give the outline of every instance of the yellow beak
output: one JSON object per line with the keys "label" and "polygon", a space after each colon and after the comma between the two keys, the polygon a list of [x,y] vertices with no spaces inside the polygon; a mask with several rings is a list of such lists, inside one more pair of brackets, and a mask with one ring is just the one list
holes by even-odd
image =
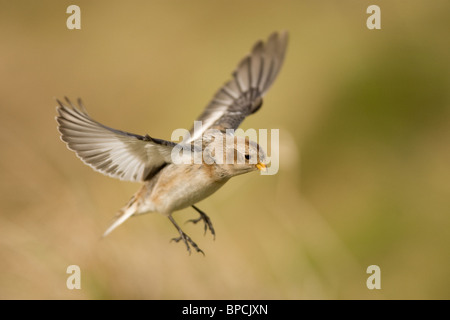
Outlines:
{"label": "yellow beak", "polygon": [[257,169],[261,171],[267,171],[267,168],[265,164],[261,162],[258,162],[256,165]]}

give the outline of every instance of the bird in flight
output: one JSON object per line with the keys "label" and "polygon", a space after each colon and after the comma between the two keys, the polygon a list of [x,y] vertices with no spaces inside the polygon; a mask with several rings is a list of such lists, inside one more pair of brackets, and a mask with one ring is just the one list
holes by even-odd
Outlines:
{"label": "bird in flight", "polygon": [[274,81],[280,70],[284,59],[288,40],[288,32],[273,32],[266,41],[258,41],[251,50],[240,62],[232,74],[232,78],[219,89],[198,119],[201,125],[199,130],[195,125],[181,142],[177,143],[151,137],[147,134],[143,136],[111,128],[92,119],[79,98],[76,106],[66,97],[64,102],[58,100],[56,119],[61,138],[80,159],[95,170],[111,177],[123,180],[143,183],[141,188],[117,214],[114,223],[105,231],[104,236],[108,234],[131,216],[152,212],[158,212],[167,217],[177,230],[179,236],[172,239],[176,242],[182,241],[190,254],[192,246],[197,252],[204,253],[197,244],[181,229],[172,216],[173,212],[190,206],[200,214],[199,218],[187,221],[195,223],[203,221],[205,233],[209,230],[215,238],[215,232],[210,218],[194,204],[211,195],[227,182],[231,177],[253,171],[266,169],[265,154],[258,144],[246,138],[232,134],[246,117],[258,111],[262,105],[262,99]]}

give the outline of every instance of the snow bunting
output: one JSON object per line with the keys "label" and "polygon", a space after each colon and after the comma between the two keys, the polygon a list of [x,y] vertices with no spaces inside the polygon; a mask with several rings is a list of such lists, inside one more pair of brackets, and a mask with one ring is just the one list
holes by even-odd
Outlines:
{"label": "snow bunting", "polygon": [[[142,182],[143,186],[118,213],[114,222],[105,232],[104,237],[131,216],[152,212],[158,212],[168,217],[179,233],[179,237],[171,239],[177,242],[183,241],[190,254],[192,246],[197,252],[204,253],[198,246],[180,227],[172,217],[173,212],[191,206],[199,213],[200,217],[189,221],[195,223],[203,221],[205,232],[209,230],[214,237],[215,232],[209,217],[194,205],[215,192],[233,176],[257,170],[265,170],[265,154],[258,144],[246,138],[232,135],[226,130],[237,129],[245,117],[258,111],[262,104],[262,98],[274,81],[280,70],[284,59],[288,37],[287,32],[279,33],[272,33],[266,42],[258,41],[247,56],[243,58],[232,75],[232,79],[227,82],[219,89],[198,119],[202,123],[201,130],[192,129],[182,142],[178,143],[130,133],[108,127],[94,120],[89,116],[79,98],[77,107],[67,98],[62,102],[58,100],[57,117],[58,128],[62,139],[70,150],[74,151],[81,160],[95,170],[112,177],[127,181]],[[200,158],[193,156],[200,153]]]}

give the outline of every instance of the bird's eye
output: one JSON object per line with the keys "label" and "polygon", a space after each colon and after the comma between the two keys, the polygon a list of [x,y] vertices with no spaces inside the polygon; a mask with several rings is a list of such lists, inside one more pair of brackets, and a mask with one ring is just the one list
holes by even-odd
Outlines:
{"label": "bird's eye", "polygon": [[249,160],[251,157],[249,154],[246,154],[245,157],[245,159]]}

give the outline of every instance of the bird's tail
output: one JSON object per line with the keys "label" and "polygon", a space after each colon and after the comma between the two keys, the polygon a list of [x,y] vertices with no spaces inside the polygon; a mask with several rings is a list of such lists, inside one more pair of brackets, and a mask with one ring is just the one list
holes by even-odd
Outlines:
{"label": "bird's tail", "polygon": [[116,215],[115,220],[112,224],[104,233],[102,237],[106,237],[109,234],[116,228],[124,222],[130,217],[136,213],[137,213],[139,204],[139,199],[138,194],[135,194],[130,200],[127,205],[120,209],[118,213]]}

